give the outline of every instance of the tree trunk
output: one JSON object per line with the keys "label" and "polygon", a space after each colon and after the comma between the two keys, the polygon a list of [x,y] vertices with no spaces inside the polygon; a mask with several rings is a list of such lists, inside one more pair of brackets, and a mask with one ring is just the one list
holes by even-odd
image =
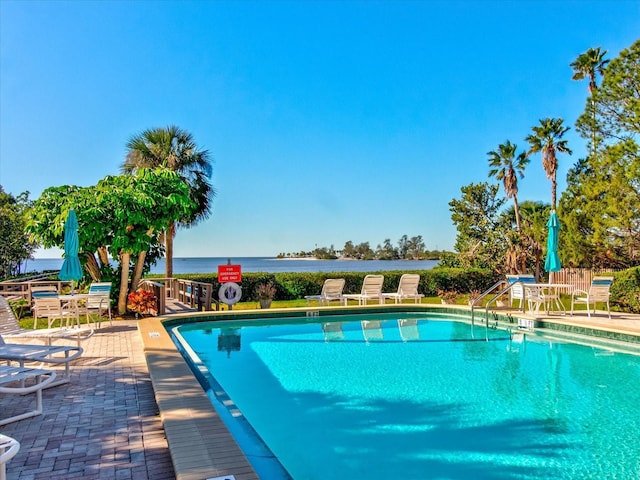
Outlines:
{"label": "tree trunk", "polygon": [[514,204],[514,213],[515,215],[517,232],[520,233],[521,229],[520,224],[520,216],[519,207],[516,194],[513,198]]}
{"label": "tree trunk", "polygon": [[175,223],[171,222],[168,227],[165,234],[165,278],[172,278],[173,274],[173,242],[175,234]]}
{"label": "tree trunk", "polygon": [[129,291],[132,292],[136,290],[139,283],[142,277],[143,269],[147,251],[139,252],[135,265],[131,283]]}
{"label": "tree trunk", "polygon": [[127,307],[128,285],[130,254],[128,253],[121,253],[120,256],[121,270],[120,289],[118,301],[118,314],[123,315],[126,313]]}

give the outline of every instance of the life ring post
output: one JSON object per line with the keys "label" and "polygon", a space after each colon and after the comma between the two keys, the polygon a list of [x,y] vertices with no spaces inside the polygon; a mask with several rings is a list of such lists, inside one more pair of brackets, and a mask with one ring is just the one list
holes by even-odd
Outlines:
{"label": "life ring post", "polygon": [[218,292],[219,300],[224,303],[228,305],[229,310],[232,310],[232,306],[240,300],[242,296],[242,291],[241,286],[234,282],[228,282],[221,285]]}

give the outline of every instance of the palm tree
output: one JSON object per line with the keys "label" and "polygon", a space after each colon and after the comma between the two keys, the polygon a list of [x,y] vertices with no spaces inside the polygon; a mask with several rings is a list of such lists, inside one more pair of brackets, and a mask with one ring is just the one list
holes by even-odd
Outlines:
{"label": "palm tree", "polygon": [[572,80],[578,80],[589,79],[588,90],[591,97],[591,104],[593,112],[592,141],[592,155],[595,151],[596,147],[595,113],[595,102],[593,96],[597,88],[597,84],[596,80],[598,74],[603,75],[609,60],[605,60],[604,57],[607,53],[607,50],[602,51],[600,46],[596,48],[590,48],[584,53],[579,55],[575,61],[570,64],[574,71],[574,75],[572,76]]}
{"label": "palm tree", "polygon": [[609,60],[605,60],[604,57],[607,53],[607,51],[602,51],[600,46],[596,48],[590,48],[584,53],[579,55],[575,61],[570,64],[574,71],[573,80],[582,80],[588,77],[589,81],[588,90],[591,96],[596,91],[597,87],[596,78],[597,74],[603,75]]}
{"label": "palm tree", "polygon": [[571,156],[572,152],[567,145],[567,140],[561,139],[570,128],[563,125],[563,119],[559,118],[547,118],[539,120],[540,125],[532,128],[533,134],[528,135],[525,140],[531,145],[528,154],[542,152],[542,164],[547,176],[551,180],[552,190],[551,201],[552,209],[555,210],[556,204],[556,197],[557,183],[556,178],[558,166],[557,153],[567,153]]}
{"label": "palm tree", "polygon": [[[121,166],[123,173],[131,173],[140,168],[167,168],[179,174],[189,186],[191,196],[198,206],[197,211],[189,218],[181,219],[179,224],[187,227],[192,226],[209,217],[211,210],[211,206],[215,191],[209,181],[212,171],[212,164],[207,150],[199,150],[190,133],[175,126],[169,126],[165,128],[155,128],[146,130],[141,133],[130,138],[126,145],[128,152],[125,160]],[[171,278],[173,274],[173,240],[176,228],[175,223],[170,223],[164,232],[166,267],[166,277]]]}
{"label": "palm tree", "polygon": [[503,144],[499,145],[497,151],[492,151],[488,152],[490,169],[489,173],[489,177],[495,177],[497,181],[502,181],[506,196],[513,199],[517,231],[520,232],[520,218],[517,195],[518,195],[518,176],[522,179],[524,176],[524,171],[527,165],[530,161],[526,152],[521,152],[516,155],[517,146],[508,140]]}

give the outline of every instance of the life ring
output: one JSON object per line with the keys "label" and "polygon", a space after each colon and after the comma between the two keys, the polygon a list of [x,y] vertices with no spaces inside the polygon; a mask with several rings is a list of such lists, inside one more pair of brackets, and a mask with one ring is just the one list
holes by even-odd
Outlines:
{"label": "life ring", "polygon": [[239,284],[232,282],[222,284],[219,290],[218,294],[220,301],[228,305],[232,305],[236,303],[240,300],[242,294],[242,290]]}

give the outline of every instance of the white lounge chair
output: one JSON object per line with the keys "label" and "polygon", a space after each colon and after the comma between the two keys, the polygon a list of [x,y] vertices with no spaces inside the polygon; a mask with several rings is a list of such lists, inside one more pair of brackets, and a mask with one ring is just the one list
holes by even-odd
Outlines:
{"label": "white lounge chair", "polygon": [[382,290],[384,279],[384,275],[375,275],[371,274],[365,276],[360,294],[347,294],[343,295],[345,306],[348,299],[357,300],[359,305],[366,305],[368,300],[378,300],[381,305],[384,301],[382,294]]}
{"label": "white lounge chair", "polygon": [[598,276],[593,278],[589,290],[574,289],[572,293],[571,306],[571,314],[573,315],[575,302],[587,304],[587,312],[589,319],[591,316],[590,305],[593,304],[593,311],[595,315],[597,302],[606,303],[607,310],[609,319],[611,319],[610,306],[610,288],[613,282],[614,278],[613,276]]}
{"label": "white lounge chair", "polygon": [[400,279],[397,292],[387,293],[382,293],[383,298],[393,299],[395,304],[402,303],[402,299],[414,299],[414,303],[419,303],[424,295],[417,292],[420,280],[420,275],[416,274],[403,274]]}
{"label": "white lounge chair", "polygon": [[38,345],[14,343],[6,343],[0,334],[0,360],[17,363],[21,367],[25,367],[25,363],[36,362],[55,365],[64,364],[65,369],[65,373],[63,377],[48,386],[56,386],[70,381],[70,362],[82,355],[83,351],[82,347],[43,345]]}
{"label": "white lounge chair", "polygon": [[89,338],[94,334],[94,329],[82,327],[68,328],[62,327],[58,328],[36,329],[30,330],[21,328],[17,319],[7,301],[4,297],[0,296],[0,335],[6,338],[13,339],[21,339],[25,338],[42,340],[49,344],[56,340],[75,340],[79,346],[80,342]]}
{"label": "white lounge chair", "polygon": [[14,394],[25,395],[31,393],[36,393],[36,406],[33,410],[23,413],[14,415],[4,418],[0,418],[0,426],[13,422],[42,414],[43,409],[42,404],[42,389],[50,385],[56,379],[56,374],[54,371],[32,368],[0,365],[0,394]]}
{"label": "white lounge chair", "polygon": [[18,452],[20,448],[20,443],[16,440],[6,435],[0,434],[0,480],[6,480],[6,471],[5,464],[15,456]]}
{"label": "white lounge chair", "polygon": [[345,303],[343,296],[343,291],[345,283],[345,279],[325,279],[320,295],[313,295],[305,296],[308,305],[310,301],[315,300],[321,305],[325,304],[329,305],[331,301],[337,301],[341,303]]}

